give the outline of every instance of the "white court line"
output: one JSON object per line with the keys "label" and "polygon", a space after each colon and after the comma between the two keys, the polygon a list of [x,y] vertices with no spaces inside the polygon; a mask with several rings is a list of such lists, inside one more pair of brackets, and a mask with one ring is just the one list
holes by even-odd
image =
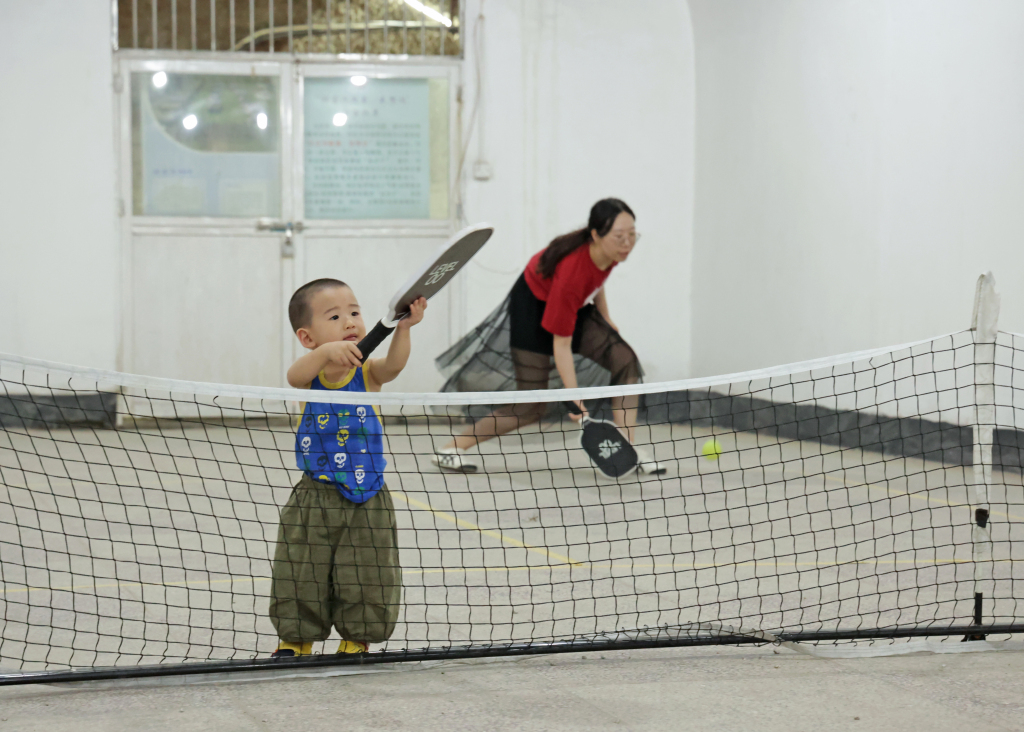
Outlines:
{"label": "white court line", "polygon": [[[895,489],[869,482],[863,482],[851,484],[844,478],[837,478],[825,473],[824,479],[840,483],[849,488],[865,487],[887,492],[891,495],[904,496],[921,501],[939,504],[948,507],[955,507],[972,508],[971,504],[952,502],[946,500]],[[990,510],[990,515],[1000,516],[1015,521],[1024,521],[1024,517],[998,511]],[[965,485],[965,489],[969,487]]]}

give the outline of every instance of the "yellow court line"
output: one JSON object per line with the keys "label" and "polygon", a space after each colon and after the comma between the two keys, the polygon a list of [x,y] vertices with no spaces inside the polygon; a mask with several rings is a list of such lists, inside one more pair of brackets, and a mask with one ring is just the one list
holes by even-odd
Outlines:
{"label": "yellow court line", "polygon": [[[972,508],[971,504],[967,503],[956,503],[945,500],[894,489],[868,482],[857,483],[852,485],[843,478],[837,478],[830,475],[826,474],[824,479],[841,483],[848,488],[865,487],[884,491],[893,495],[904,496],[914,499],[946,506],[949,507],[957,507]],[[1024,517],[1017,516],[1003,512],[990,510],[990,515],[1000,516],[1015,521],[1024,521]],[[965,485],[964,488],[969,489],[969,486]]]}
{"label": "yellow court line", "polygon": [[[971,559],[867,559],[836,562],[817,562],[813,561],[801,562],[752,561],[733,563],[647,563],[605,564],[601,561],[593,562],[575,563],[572,567],[598,570],[664,568],[679,570],[718,569],[748,567],[802,567],[819,568],[840,567],[854,565],[908,565],[915,566],[981,563],[1001,563],[1019,561],[1011,559],[993,559],[980,561]],[[426,574],[455,572],[504,571],[532,571],[546,569],[566,569],[569,565],[545,565],[541,566],[502,567],[439,568],[426,570],[402,570],[406,574]]]}
{"label": "yellow court line", "polygon": [[35,591],[60,591],[75,592],[83,590],[89,590],[142,587],[185,587],[201,585],[206,586],[239,582],[271,581],[269,577],[237,577],[223,580],[203,580],[156,582],[117,582],[102,584],[88,584],[54,587],[45,587],[27,586],[22,588],[10,590],[0,590],[0,596]]}
{"label": "yellow court line", "polygon": [[569,565],[580,566],[580,563],[573,560],[569,557],[552,552],[544,548],[533,546],[507,536],[497,531],[483,528],[475,524],[442,511],[437,510],[428,503],[410,497],[398,491],[393,490],[389,493],[410,506],[428,511],[441,519],[448,521],[458,526],[472,530],[505,543],[517,546]]}
{"label": "yellow court line", "polygon": [[[980,563],[1003,563],[1016,561],[1012,559],[994,559],[982,561],[970,559],[908,559],[904,560],[878,559],[866,559],[840,562],[799,562],[749,561],[734,563],[639,563],[605,564],[603,559],[596,562],[577,562],[554,565],[471,567],[445,567],[426,569],[403,569],[403,574],[414,575],[490,572],[516,572],[563,569],[582,569],[601,570],[624,569],[672,569],[677,571],[707,569],[719,569],[753,567],[779,568],[788,567],[828,568],[855,565],[911,565],[915,566]],[[163,582],[142,582],[77,585],[57,587],[44,587],[30,586],[0,590],[0,596],[39,591],[59,591],[72,592],[116,588],[145,587],[206,586],[239,582],[270,582],[271,577],[241,577],[221,580],[202,580]]]}
{"label": "yellow court line", "polygon": [[836,562],[784,562],[762,561],[731,563],[689,563],[685,564],[665,563],[635,563],[625,564],[579,563],[572,565],[558,565],[507,567],[456,567],[425,570],[403,570],[404,574],[416,575],[452,573],[533,571],[543,569],[563,569],[570,568],[600,570],[623,569],[673,569],[679,571],[687,570],[739,568],[744,567],[764,567],[771,568],[794,567],[822,568],[839,567],[854,565],[910,565],[914,566],[981,563],[1000,563],[1016,561],[1011,559],[996,559],[981,561],[969,559],[899,560],[867,559],[863,560]]}
{"label": "yellow court line", "polygon": [[[499,571],[504,572],[552,569],[562,566],[597,569],[621,569],[666,568],[685,570],[737,567],[835,567],[853,564],[907,564],[911,565],[965,563],[977,561],[972,559],[900,560],[885,560],[873,559],[838,562],[792,562],[756,561],[733,563],[691,563],[684,565],[657,563],[601,564],[604,560],[580,562],[541,547],[532,546],[494,530],[484,528],[465,520],[436,509],[427,503],[393,490],[391,495],[413,507],[428,511],[438,517],[461,527],[475,531],[504,543],[519,547],[557,561],[559,565],[524,566],[520,567],[488,567],[417,569],[402,569],[405,574],[416,575]],[[265,577],[239,577],[220,580],[204,580],[157,582],[142,582],[77,585],[61,587],[25,587],[14,589],[0,589],[0,596],[37,591],[75,591],[138,587],[170,587],[207,586],[239,582],[262,582],[271,580]],[[861,487],[872,488],[891,494],[952,507],[965,507],[970,508],[970,504],[958,503],[898,490],[868,482],[852,484],[842,478],[824,475],[825,479],[840,483],[849,488]],[[1023,522],[1024,518],[996,511],[990,513]],[[987,563],[1013,562],[1012,558],[999,560],[986,560]]]}

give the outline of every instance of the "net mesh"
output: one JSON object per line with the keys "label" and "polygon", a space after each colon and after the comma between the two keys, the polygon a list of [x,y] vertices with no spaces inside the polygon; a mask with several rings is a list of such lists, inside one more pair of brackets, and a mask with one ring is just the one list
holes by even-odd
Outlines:
{"label": "net mesh", "polygon": [[[394,629],[372,652],[397,657],[424,649],[438,656],[595,645],[625,638],[697,643],[766,636],[815,641],[917,634],[952,635],[968,625],[1024,633],[1024,411],[1024,337],[1001,332],[993,345],[966,331],[913,345],[713,379],[585,390],[591,409],[599,414],[614,394],[640,396],[634,437],[643,469],[617,481],[601,478],[579,445],[580,426],[561,416],[485,442],[466,454],[479,468],[474,474],[443,471],[430,458],[470,425],[465,407],[564,399],[569,393],[315,395],[317,401],[375,406],[383,420],[387,488],[392,500],[402,584]],[[303,392],[171,382],[0,356],[0,666],[11,675],[35,671],[266,658],[279,642],[268,612],[281,512],[301,474],[295,466],[296,421]],[[351,588],[326,590],[332,603],[349,603]],[[334,654],[338,630],[313,652]],[[335,556],[330,583],[346,570]]]}

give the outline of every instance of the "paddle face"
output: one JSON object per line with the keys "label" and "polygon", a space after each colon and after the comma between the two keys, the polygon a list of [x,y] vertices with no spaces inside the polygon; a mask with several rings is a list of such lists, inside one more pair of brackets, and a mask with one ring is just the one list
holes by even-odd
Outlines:
{"label": "paddle face", "polygon": [[411,303],[421,297],[428,299],[441,290],[488,240],[493,233],[493,227],[486,225],[476,225],[462,230],[449,239],[403,286],[390,301],[388,315],[378,323],[357,345],[364,362],[395,328],[398,320],[409,314]]}
{"label": "paddle face", "polygon": [[[596,420],[588,416],[583,418],[580,442],[581,446],[591,459],[597,469],[609,478],[618,478],[627,475],[637,469],[638,457],[634,447],[613,422],[605,420]],[[576,403],[568,401],[564,403],[572,414],[582,414]]]}
{"label": "paddle face", "polygon": [[464,229],[456,234],[427,262],[415,273],[397,293],[389,304],[388,319],[393,322],[408,314],[410,304],[420,297],[429,299],[444,287],[490,238],[493,233],[493,228],[487,225],[478,225]]}
{"label": "paddle face", "polygon": [[614,423],[609,421],[585,418],[581,438],[581,447],[585,450],[597,469],[610,478],[622,477],[636,470],[638,462],[637,454],[634,448],[622,434]]}

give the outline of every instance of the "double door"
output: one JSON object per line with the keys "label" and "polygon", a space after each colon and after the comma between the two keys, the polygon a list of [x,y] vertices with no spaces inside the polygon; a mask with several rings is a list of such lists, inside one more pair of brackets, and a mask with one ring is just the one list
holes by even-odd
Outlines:
{"label": "double door", "polygon": [[[285,371],[301,351],[287,318],[287,303],[296,288],[309,280],[328,276],[352,284],[370,327],[417,262],[439,245],[455,228],[453,196],[457,62],[360,65],[338,63],[190,61],[121,58],[119,63],[122,242],[121,368],[129,372],[187,380],[267,386],[283,386]],[[458,316],[459,280],[432,302],[426,320],[414,330],[414,355],[395,388],[406,391],[431,391],[441,382],[431,360],[466,326]]]}

